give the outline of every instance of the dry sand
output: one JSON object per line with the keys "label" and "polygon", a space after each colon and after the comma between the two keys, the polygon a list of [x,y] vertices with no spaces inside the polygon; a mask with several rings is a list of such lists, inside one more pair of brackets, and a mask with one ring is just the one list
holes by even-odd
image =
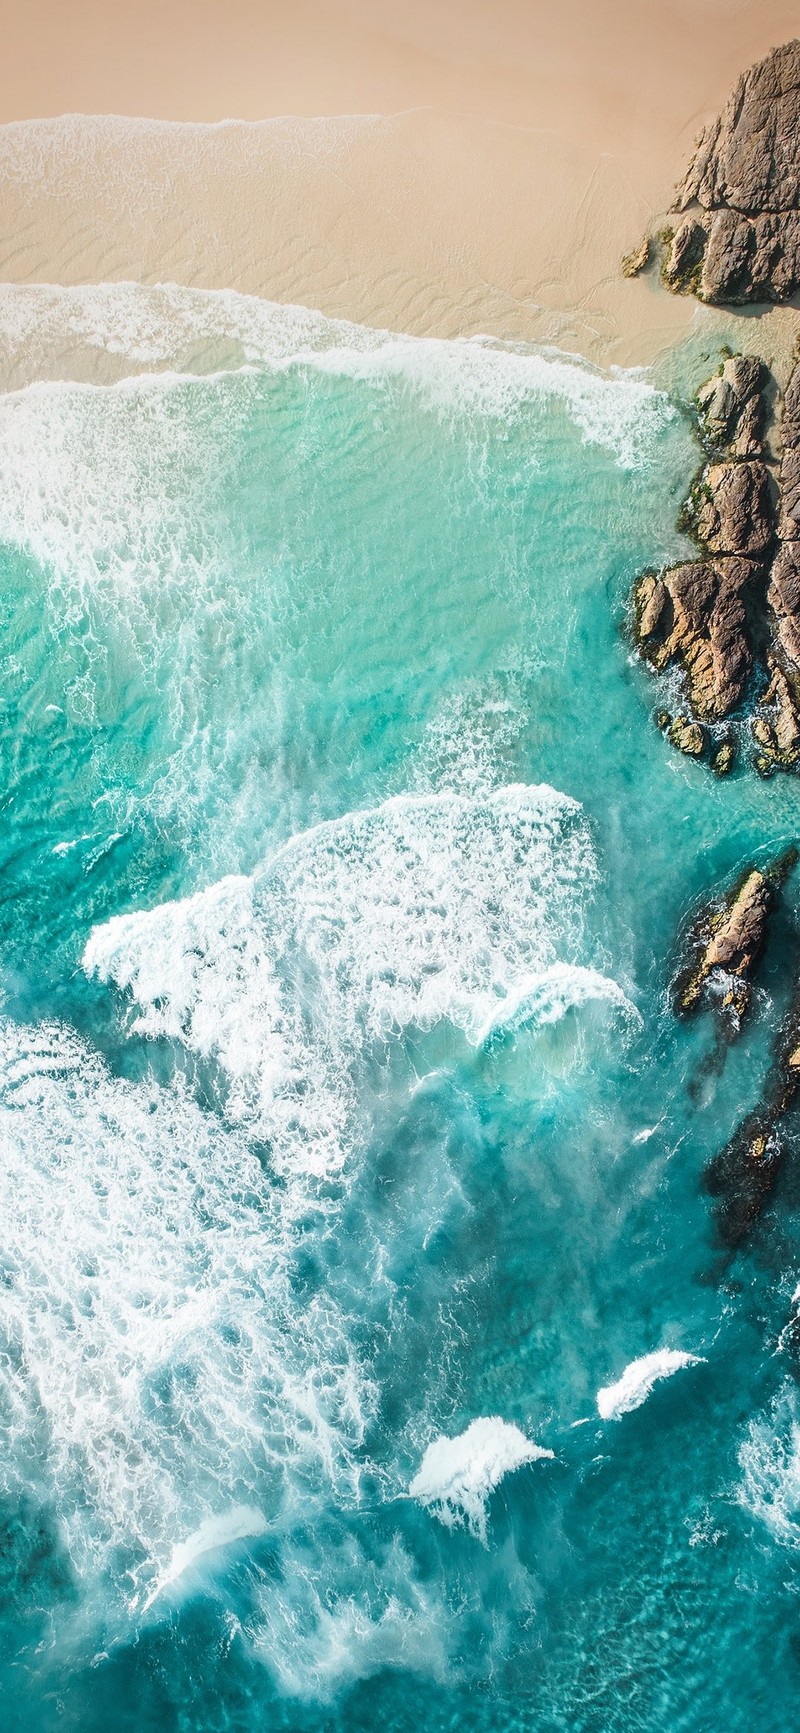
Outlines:
{"label": "dry sand", "polygon": [[[413,334],[472,335],[555,343],[604,363],[645,364],[692,330],[711,340],[731,319],[665,293],[653,273],[629,283],[620,274],[620,257],[664,214],[694,136],[746,65],[800,29],[800,10],[779,0],[480,0],[296,0],[281,6],[250,0],[128,0],[31,0],[1,7],[4,50],[0,73],[0,278],[13,283],[124,280],[226,287]],[[764,354],[784,351],[796,315],[774,314],[740,324]],[[79,118],[78,110],[149,116],[154,120]]]}

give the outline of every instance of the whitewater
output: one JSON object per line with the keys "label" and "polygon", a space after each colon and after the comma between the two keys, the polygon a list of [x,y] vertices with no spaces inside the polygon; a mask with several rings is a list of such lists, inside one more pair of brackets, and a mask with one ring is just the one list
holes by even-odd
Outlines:
{"label": "whitewater", "polygon": [[793,785],[737,776],[725,787],[673,752],[648,721],[656,696],[625,635],[625,602],[637,570],[683,551],[674,516],[695,460],[686,404],[641,374],[603,375],[572,357],[483,342],[416,341],[231,294],[126,285],[0,292],[0,608],[3,889],[0,916],[0,1683],[9,1724],[23,1733],[403,1729],[701,1733],[720,1700],[732,1728],[784,1729],[796,1694],[800,1431],[787,1315],[799,1277],[797,1188],[780,1191],[759,1243],[722,1264],[702,1169],[755,1094],[787,996],[792,890],[750,1031],[721,1063],[707,1019],[676,1025],[668,990],[680,923],[709,884],[796,839]]}

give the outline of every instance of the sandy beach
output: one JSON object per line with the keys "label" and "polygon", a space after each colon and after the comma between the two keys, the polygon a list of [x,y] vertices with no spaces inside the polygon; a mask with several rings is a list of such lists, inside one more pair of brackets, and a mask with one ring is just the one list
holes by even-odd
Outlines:
{"label": "sandy beach", "polygon": [[[653,271],[632,282],[621,278],[620,259],[663,215],[696,133],[724,101],[741,69],[797,31],[798,9],[782,0],[565,1],[558,7],[501,0],[498,5],[352,0],[294,6],[145,4],[125,13],[85,0],[69,9],[38,0],[25,12],[4,8],[6,50],[0,79],[0,276],[6,283],[86,283],[123,280],[229,289],[319,309],[329,315],[420,335],[475,335],[557,344],[604,364],[647,364],[688,333],[728,329],[731,319],[664,292]],[[792,315],[773,313],[738,324],[768,358],[786,351]]]}

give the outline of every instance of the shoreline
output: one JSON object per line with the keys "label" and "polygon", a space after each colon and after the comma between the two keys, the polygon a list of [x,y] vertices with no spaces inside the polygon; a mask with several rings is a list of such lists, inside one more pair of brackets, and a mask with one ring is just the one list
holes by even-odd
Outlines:
{"label": "shoreline", "polygon": [[[315,10],[341,33],[337,57],[323,66],[326,35],[309,36],[303,68],[285,58],[300,43],[307,4],[291,24],[267,7],[266,17],[281,43],[265,71],[261,99],[326,100],[329,111],[239,120],[73,114],[0,123],[0,280],[10,284],[173,283],[193,288],[227,289],[407,336],[472,337],[555,346],[605,367],[652,366],[686,343],[705,349],[731,339],[785,371],[796,324],[792,310],[772,309],[753,319],[665,293],[654,267],[637,279],[622,277],[621,258],[661,223],[699,127],[722,105],[739,71],[798,25],[791,8],[774,0],[705,0],[695,7],[673,0],[645,19],[631,0],[600,0],[586,23],[586,7],[568,0],[556,21],[541,7],[503,0],[492,24],[483,5],[439,6],[431,19],[414,3],[400,25],[381,0],[372,36],[362,7],[338,2]],[[125,86],[119,64],[105,66],[108,91],[157,102],[158,91],[135,56]],[[90,89],[67,60],[58,87],[31,68],[17,106],[52,92]],[[211,92],[187,77],[175,90],[181,105],[223,104],[231,88],[224,72]],[[164,53],[183,14],[169,0]],[[423,95],[427,100],[380,114],[380,102]],[[347,99],[373,96],[370,112],[340,112]],[[218,6],[205,5],[203,29],[217,24]],[[0,118],[12,99],[0,81]],[[243,108],[254,94],[246,78],[240,88]]]}

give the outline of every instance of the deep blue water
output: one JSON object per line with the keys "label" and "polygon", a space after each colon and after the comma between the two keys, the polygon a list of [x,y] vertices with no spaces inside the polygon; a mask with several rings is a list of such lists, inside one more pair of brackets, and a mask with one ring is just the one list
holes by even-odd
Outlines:
{"label": "deep blue water", "polygon": [[[106,386],[39,384],[0,400],[2,875],[0,882],[0,1428],[0,1673],[5,1725],[25,1733],[238,1733],[432,1729],[679,1733],[791,1726],[800,1684],[800,1420],[791,1357],[777,1345],[800,1274],[800,1189],[790,1158],[759,1234],[733,1261],[718,1246],[702,1170],[760,1090],[796,967],[796,886],[777,917],[751,1023],[719,1064],[710,1017],[679,1027],[667,993],[680,926],[700,895],[797,838],[797,783],[739,771],[722,784],[671,750],[650,720],[659,695],[625,638],[625,602],[637,570],[683,551],[674,519],[697,460],[686,411],[639,376],[600,377],[566,358],[407,342],[375,350],[354,340],[331,353],[264,352],[222,374],[145,376]],[[639,1357],[661,1349],[698,1356],[628,1413],[602,1421],[596,1396]],[[431,1444],[452,1439],[440,1492],[409,1494]]]}

